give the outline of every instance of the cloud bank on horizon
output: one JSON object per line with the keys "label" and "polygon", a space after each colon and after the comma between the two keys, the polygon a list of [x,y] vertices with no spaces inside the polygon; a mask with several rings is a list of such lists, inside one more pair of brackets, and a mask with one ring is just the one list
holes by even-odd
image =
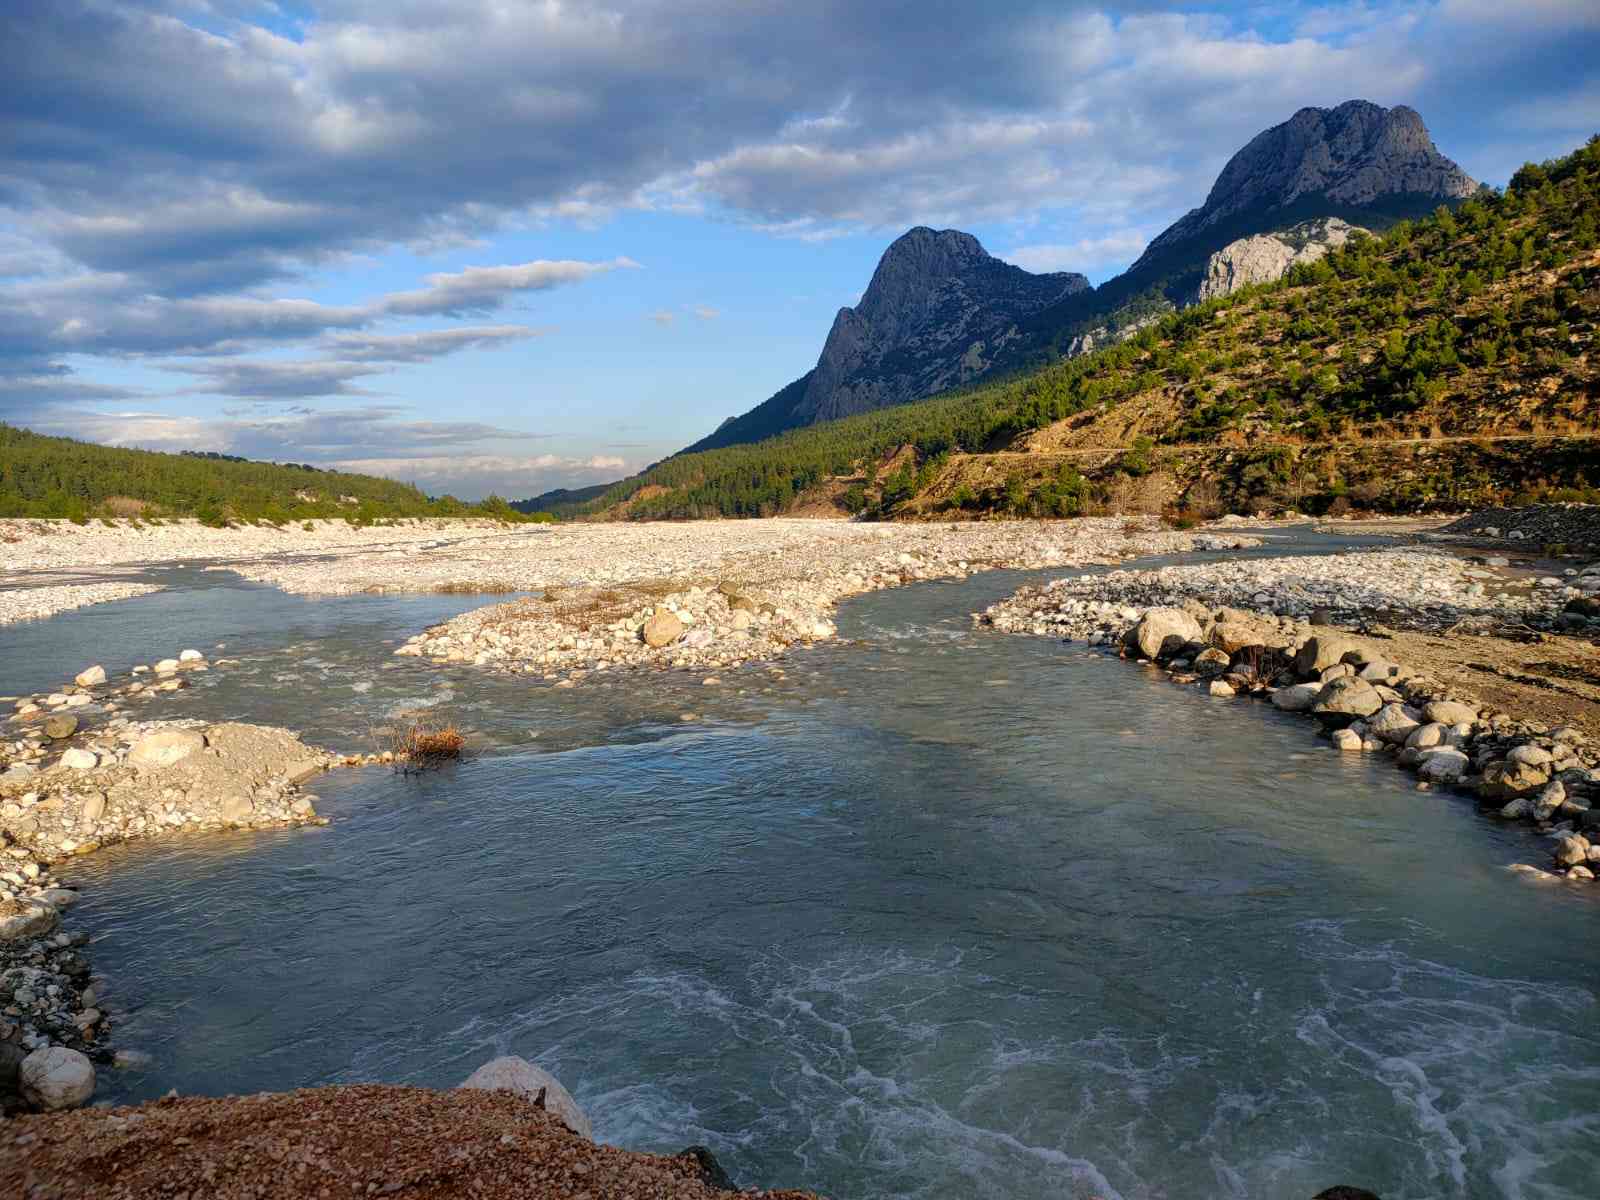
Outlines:
{"label": "cloud bank on horizon", "polygon": [[[1230,153],[1301,106],[1361,98],[1418,108],[1442,149],[1477,178],[1500,183],[1523,161],[1570,150],[1600,123],[1600,7],[1587,0],[1229,5],[1011,3],[1000,20],[993,3],[815,2],[786,11],[729,0],[504,3],[499,0],[14,0],[0,17],[0,351],[0,419],[103,441],[335,464],[413,479],[431,491],[522,494],[614,476],[684,444],[811,365],[754,357],[855,297],[886,239],[913,223],[973,228],[998,253],[1031,270],[1081,270],[1101,279],[1132,261],[1148,238],[1201,199]],[[754,290],[783,287],[797,295],[772,307]]]}

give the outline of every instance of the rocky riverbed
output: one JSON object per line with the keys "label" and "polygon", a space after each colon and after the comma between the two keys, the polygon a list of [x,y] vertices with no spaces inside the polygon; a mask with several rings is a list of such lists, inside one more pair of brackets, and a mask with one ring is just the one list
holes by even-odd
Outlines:
{"label": "rocky riverbed", "polygon": [[[1419,776],[1419,788],[1449,787],[1476,795],[1496,816],[1531,823],[1551,841],[1551,866],[1514,865],[1531,878],[1590,882],[1600,870],[1600,755],[1592,735],[1573,722],[1554,725],[1483,703],[1452,671],[1444,679],[1432,668],[1452,662],[1437,646],[1467,643],[1480,656],[1494,629],[1512,624],[1547,642],[1538,629],[1562,629],[1583,656],[1600,636],[1600,620],[1574,614],[1569,602],[1600,592],[1600,563],[1590,563],[1529,587],[1438,551],[1390,551],[1176,566],[1153,571],[1123,571],[1026,588],[975,618],[999,630],[1080,640],[1160,665],[1174,681],[1218,698],[1260,696],[1280,710],[1311,715],[1339,751],[1387,755]],[[1578,709],[1592,728],[1597,709],[1592,699]]]}
{"label": "rocky riverbed", "polygon": [[85,1103],[93,1094],[96,1068],[117,1058],[106,1040],[112,1017],[103,997],[106,982],[93,977],[84,950],[89,935],[60,928],[78,894],[52,873],[67,861],[117,842],[223,829],[264,828],[320,822],[312,797],[300,786],[341,759],[306,745],[289,731],[247,724],[133,720],[124,710],[144,697],[184,688],[187,675],[210,668],[198,650],[187,650],[112,682],[100,666],[90,666],[54,693],[13,698],[11,714],[0,727],[0,1086],[0,1109],[65,1108]]}
{"label": "rocky riverbed", "polygon": [[[547,586],[539,594],[469,612],[408,639],[395,653],[445,663],[469,663],[571,685],[592,672],[624,668],[677,668],[714,671],[781,657],[791,649],[834,637],[833,609],[848,596],[922,580],[962,578],[973,572],[1001,567],[1074,566],[1195,548],[1195,536],[1162,529],[1156,521],[1088,520],[1069,522],[966,523],[951,525],[864,525],[845,522],[719,523],[690,527],[599,526],[586,528],[572,540],[585,542],[595,563],[605,563],[603,580]],[[1206,548],[1259,544],[1256,539],[1227,532],[1200,536]]]}

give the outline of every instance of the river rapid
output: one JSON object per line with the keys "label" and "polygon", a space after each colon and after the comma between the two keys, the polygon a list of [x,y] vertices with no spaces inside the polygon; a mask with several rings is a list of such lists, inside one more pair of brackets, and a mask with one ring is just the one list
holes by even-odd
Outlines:
{"label": "river rapid", "polygon": [[99,1096],[122,1103],[178,1091],[217,1094],[366,1080],[452,1086],[492,1054],[518,1053],[554,1071],[591,1115],[598,1139],[641,1150],[706,1143],[744,1186],[803,1186],[833,1196],[1305,1197],[1340,1181],[1397,1197],[1591,1197],[1600,1171],[1600,951],[1590,890],[1528,886],[1502,868],[1542,854],[1533,834],[1484,821],[1466,799],[1424,792],[1382,760],[1335,754],[1302,719],[1173,687],[1156,671],[1048,640],[974,630],[968,614],[1044,575],[1007,572],[864,595],[839,609],[840,640],[703,686],[696,675],[603,675],[566,691],[391,657],[386,644],[482,601],[476,597],[306,599],[191,570],[177,589],[0,631],[0,656],[14,690],[54,684],[91,660],[115,670],[196,644],[218,665],[154,715],[261,720],[338,749],[370,749],[386,721],[430,707],[475,730],[475,754],[455,768],[410,779],[375,768],[328,775],[315,784],[329,827],[112,847],[61,871],[85,895],[70,924],[91,930],[118,1043],[153,1055],[147,1069],[103,1072]]}

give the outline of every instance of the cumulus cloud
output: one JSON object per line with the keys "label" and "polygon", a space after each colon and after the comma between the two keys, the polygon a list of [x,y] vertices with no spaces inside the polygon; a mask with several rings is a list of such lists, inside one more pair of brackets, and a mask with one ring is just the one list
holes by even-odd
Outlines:
{"label": "cumulus cloud", "polygon": [[699,319],[705,321],[713,320],[721,316],[721,310],[708,305],[694,305],[690,311]]}

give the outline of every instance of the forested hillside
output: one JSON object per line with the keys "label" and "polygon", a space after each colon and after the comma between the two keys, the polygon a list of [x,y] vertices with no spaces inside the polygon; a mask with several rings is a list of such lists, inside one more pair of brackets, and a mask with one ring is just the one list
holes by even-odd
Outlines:
{"label": "forested hillside", "polygon": [[195,516],[209,523],[264,520],[276,523],[319,517],[343,517],[359,521],[393,517],[486,516],[509,520],[528,520],[496,497],[472,506],[448,497],[432,500],[413,486],[380,477],[323,470],[303,465],[261,463],[217,455],[172,454],[104,446],[37,434],[0,423],[0,517],[51,517],[84,520],[94,516],[154,519],[170,516]]}
{"label": "forested hillside", "polygon": [[1125,343],[994,385],[787,433],[761,443],[679,456],[609,490],[590,511],[628,518],[770,515],[810,503],[894,515],[965,512],[1067,513],[1122,508],[1322,508],[1353,501],[1371,509],[1408,510],[1593,488],[1600,480],[1600,410],[1593,346],[1600,296],[1596,221],[1600,208],[1600,138],[1564,159],[1521,169],[1503,195],[1491,192],[1350,245],[1275,282],[1174,313]]}

